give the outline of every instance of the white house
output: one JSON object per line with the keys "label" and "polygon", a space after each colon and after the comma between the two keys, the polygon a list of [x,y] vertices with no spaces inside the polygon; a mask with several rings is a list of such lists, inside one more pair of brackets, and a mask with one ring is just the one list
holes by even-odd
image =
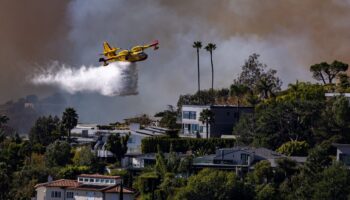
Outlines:
{"label": "white house", "polygon": [[[199,134],[201,138],[212,137],[219,137],[222,135],[231,135],[234,125],[239,121],[241,114],[246,113],[252,113],[255,109],[252,107],[240,107],[229,105],[182,105],[181,112],[182,136],[195,137]],[[212,111],[213,115],[213,122],[210,124],[208,124],[208,135],[206,132],[206,124],[200,120],[200,116],[201,112],[206,109]]]}
{"label": "white house", "polygon": [[[39,184],[35,185],[36,193],[36,200],[119,200],[121,188],[121,178],[118,176],[108,176],[96,174],[82,174],[75,180],[62,179]],[[133,200],[135,192],[129,189],[123,187],[123,200]]]}

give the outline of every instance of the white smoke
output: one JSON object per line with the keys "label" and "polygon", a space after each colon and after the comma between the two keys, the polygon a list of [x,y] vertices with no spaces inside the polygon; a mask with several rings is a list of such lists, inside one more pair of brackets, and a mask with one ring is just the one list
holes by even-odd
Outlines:
{"label": "white smoke", "polygon": [[55,86],[69,93],[73,94],[80,92],[98,93],[105,96],[116,96],[133,95],[137,94],[137,85],[138,77],[136,64],[133,64],[125,62],[114,62],[105,67],[103,66],[96,67],[92,66],[89,67],[83,66],[77,69],[71,68],[64,65],[58,66],[53,66],[49,69],[42,72],[36,75],[32,78],[32,83],[39,85],[48,85]]}

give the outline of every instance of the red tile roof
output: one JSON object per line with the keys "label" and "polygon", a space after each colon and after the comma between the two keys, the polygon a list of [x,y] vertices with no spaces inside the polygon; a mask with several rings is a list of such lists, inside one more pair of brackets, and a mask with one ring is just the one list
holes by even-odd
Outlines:
{"label": "red tile roof", "polygon": [[119,176],[112,176],[97,174],[82,174],[77,177],[82,177],[89,178],[87,177],[92,178],[105,178],[114,179],[118,179],[121,177]]}
{"label": "red tile roof", "polygon": [[[112,187],[104,191],[107,193],[119,193],[121,188],[120,189],[120,185],[119,185]],[[123,193],[133,193],[135,192],[127,188],[123,187]]]}
{"label": "red tile roof", "polygon": [[49,182],[38,184],[36,185],[35,188],[43,186],[48,187],[75,187],[79,186],[79,184],[76,180],[60,179],[55,181]]}
{"label": "red tile roof", "polygon": [[[81,183],[74,180],[63,179],[59,179],[59,180],[38,184],[34,187],[36,188],[41,187],[62,187],[77,190],[95,191],[99,191],[109,193],[119,193],[120,191],[120,185],[98,185]],[[96,174],[90,174],[92,175],[87,174],[83,174],[77,177],[85,177],[100,178],[104,178],[117,179],[121,177],[119,176],[108,176]],[[127,188],[123,188],[123,193],[128,193],[130,194],[135,192]]]}

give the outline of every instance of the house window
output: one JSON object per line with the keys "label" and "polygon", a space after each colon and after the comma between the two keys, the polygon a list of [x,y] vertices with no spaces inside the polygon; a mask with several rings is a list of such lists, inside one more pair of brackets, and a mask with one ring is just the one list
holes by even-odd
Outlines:
{"label": "house window", "polygon": [[129,136],[128,143],[133,143],[133,139],[134,138],[130,137]]}
{"label": "house window", "polygon": [[197,124],[191,124],[191,132],[194,133],[198,131],[199,131],[199,125]]}
{"label": "house window", "polygon": [[51,198],[61,198],[61,192],[57,191],[51,191]]}
{"label": "house window", "polygon": [[192,111],[190,111],[190,119],[196,119],[196,112]]}
{"label": "house window", "polygon": [[67,198],[74,198],[74,193],[72,192],[67,192],[67,196],[66,194]]}
{"label": "house window", "polygon": [[196,119],[196,112],[194,111],[183,111],[183,119]]}
{"label": "house window", "polygon": [[90,182],[92,182],[93,184],[94,180],[95,179],[90,178]]}
{"label": "house window", "polygon": [[79,182],[83,182],[83,178],[79,178]]}
{"label": "house window", "polygon": [[183,111],[183,119],[189,119],[189,111]]}

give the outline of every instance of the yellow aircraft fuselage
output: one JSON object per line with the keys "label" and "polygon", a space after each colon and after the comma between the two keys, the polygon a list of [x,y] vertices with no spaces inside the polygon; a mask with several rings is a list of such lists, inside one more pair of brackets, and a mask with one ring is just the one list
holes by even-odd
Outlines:
{"label": "yellow aircraft fuselage", "polygon": [[155,50],[159,48],[158,45],[158,41],[156,41],[151,44],[142,46],[136,46],[132,48],[130,49],[132,50],[124,50],[117,52],[120,48],[113,48],[106,42],[104,42],[104,50],[103,55],[107,58],[100,58],[99,62],[104,62],[104,66],[107,66],[109,63],[114,62],[120,61],[121,62],[137,62],[142,61],[147,59],[148,55],[143,50],[152,47],[154,47]]}

